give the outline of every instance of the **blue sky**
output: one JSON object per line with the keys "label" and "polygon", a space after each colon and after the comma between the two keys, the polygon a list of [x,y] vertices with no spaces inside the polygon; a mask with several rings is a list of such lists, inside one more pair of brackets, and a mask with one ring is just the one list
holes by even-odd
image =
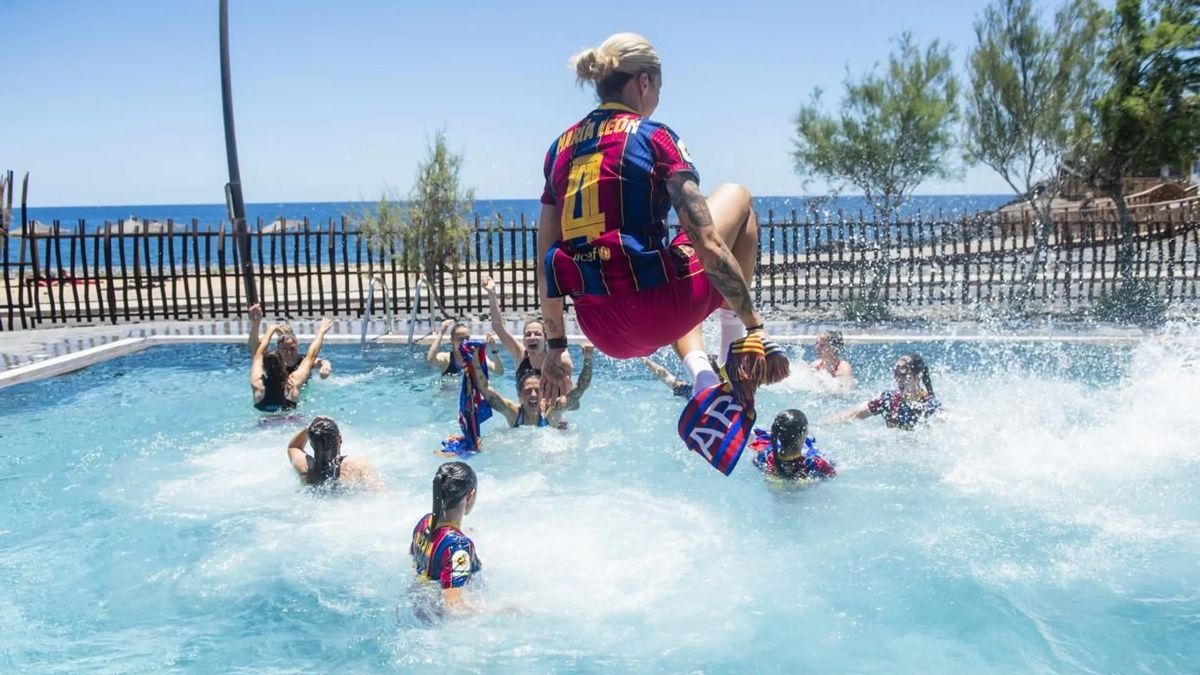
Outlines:
{"label": "blue sky", "polygon": [[[452,147],[465,154],[464,180],[483,198],[536,198],[540,193],[542,156],[551,139],[592,107],[593,93],[577,88],[565,62],[572,54],[624,29],[641,32],[655,44],[664,62],[664,87],[657,117],[684,137],[701,170],[703,185],[739,181],[759,195],[791,195],[805,192],[791,165],[792,116],[814,86],[824,88],[828,102],[837,100],[847,68],[856,74],[887,58],[893,36],[910,29],[922,41],[938,37],[951,43],[961,69],[984,0],[789,2],[596,3],[231,0],[231,55],[239,151],[247,202],[375,199],[385,187],[407,192],[431,134],[445,128]],[[4,137],[0,168],[31,172],[31,205],[220,203],[226,175],[219,82],[217,0],[0,0],[0,44],[4,44],[7,101],[0,116]],[[960,180],[929,182],[920,193],[1007,193],[1004,183],[985,169],[971,169]]]}

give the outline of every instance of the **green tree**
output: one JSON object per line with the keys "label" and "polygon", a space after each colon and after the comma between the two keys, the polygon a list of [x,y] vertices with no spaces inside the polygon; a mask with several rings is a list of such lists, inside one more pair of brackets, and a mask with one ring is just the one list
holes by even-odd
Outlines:
{"label": "green tree", "polygon": [[356,217],[366,244],[378,253],[387,254],[395,245],[400,260],[406,268],[416,270],[425,275],[439,301],[444,294],[446,274],[454,272],[460,262],[469,237],[475,189],[462,186],[460,174],[464,156],[450,152],[444,131],[438,131],[429,145],[426,158],[418,164],[415,183],[403,205],[386,191],[374,208],[365,210]]}
{"label": "green tree", "polygon": [[1060,193],[1067,159],[1076,156],[1087,140],[1090,129],[1085,113],[1098,97],[1098,71],[1102,55],[1098,38],[1107,18],[1093,0],[1070,0],[1055,13],[1052,24],[1046,26],[1034,0],[996,0],[975,23],[976,43],[968,58],[968,87],[964,115],[967,128],[964,141],[966,161],[991,167],[1030,207],[1034,214],[1034,250],[1020,272],[1022,284],[1014,300],[1015,308],[1023,310],[1033,289],[1036,271],[1044,259],[1052,226],[1051,203]]}
{"label": "green tree", "polygon": [[1154,171],[1162,165],[1187,166],[1200,143],[1200,62],[1200,2],[1193,0],[1117,0],[1110,30],[1111,44],[1105,66],[1106,86],[1095,107],[1095,134],[1092,145],[1081,156],[1081,163],[1094,183],[1112,197],[1123,234],[1117,259],[1121,285],[1111,318],[1138,321],[1154,318],[1145,315],[1159,303],[1134,278],[1137,227],[1126,201],[1124,178],[1141,172]]}
{"label": "green tree", "polygon": [[[860,190],[875,212],[876,222],[886,228],[899,208],[925,179],[954,175],[948,160],[955,141],[953,128],[958,116],[958,87],[948,49],[936,40],[923,50],[907,32],[901,35],[883,74],[873,71],[856,80],[847,78],[840,112],[832,115],[823,112],[820,89],[814,89],[810,102],[801,107],[795,118],[796,134],[793,156],[796,173],[807,178],[815,177],[825,180],[834,194],[848,187]],[[890,251],[880,247],[878,235],[874,244],[879,250],[872,268],[872,279],[867,295],[847,307],[853,318],[870,320],[887,316],[880,297],[890,261]]]}
{"label": "green tree", "polygon": [[859,189],[881,218],[890,219],[917,186],[928,178],[952,176],[947,159],[954,142],[953,125],[957,118],[958,82],[954,75],[948,49],[935,40],[923,51],[907,32],[899,37],[896,51],[891,54],[885,74],[871,72],[856,81],[847,78],[841,112],[832,116],[822,111],[820,89],[814,89],[810,103],[801,107],[795,119],[797,132],[793,155],[796,173],[806,177],[818,177],[828,182],[834,191],[849,187]]}

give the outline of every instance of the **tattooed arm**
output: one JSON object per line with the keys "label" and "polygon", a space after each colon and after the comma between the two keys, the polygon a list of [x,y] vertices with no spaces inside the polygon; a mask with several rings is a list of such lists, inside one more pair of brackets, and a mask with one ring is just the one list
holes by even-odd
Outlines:
{"label": "tattooed arm", "polygon": [[753,304],[750,291],[736,258],[714,225],[706,200],[700,190],[695,176],[687,172],[677,172],[668,179],[667,186],[672,204],[680,218],[680,222],[696,249],[701,263],[711,282],[725,299],[728,305],[739,317],[747,327],[760,325],[762,321]]}
{"label": "tattooed arm", "polygon": [[467,369],[477,390],[483,394],[486,401],[492,406],[493,410],[501,413],[511,425],[515,424],[519,408],[517,404],[503,397],[490,384],[490,380],[484,376],[480,367],[476,366]]}
{"label": "tattooed arm", "polygon": [[[565,349],[549,348],[542,368],[541,389],[541,399],[553,401],[566,394],[571,388],[571,364],[565,357]],[[547,339],[565,338],[566,334],[564,319],[564,298],[550,298],[544,272],[539,275],[539,294]],[[537,264],[543,266],[547,251],[557,241],[561,234],[560,214],[556,206],[543,204],[538,225],[537,248],[538,253]]]}

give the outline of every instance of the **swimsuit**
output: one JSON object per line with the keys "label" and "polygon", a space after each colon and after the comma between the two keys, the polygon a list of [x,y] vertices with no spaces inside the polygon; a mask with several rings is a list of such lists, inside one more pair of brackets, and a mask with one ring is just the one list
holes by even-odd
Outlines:
{"label": "swimsuit", "polygon": [[[517,416],[512,425],[513,429],[524,425],[524,408],[522,405],[519,409]],[[549,426],[548,420],[539,411],[536,426],[539,427],[545,427]]]}

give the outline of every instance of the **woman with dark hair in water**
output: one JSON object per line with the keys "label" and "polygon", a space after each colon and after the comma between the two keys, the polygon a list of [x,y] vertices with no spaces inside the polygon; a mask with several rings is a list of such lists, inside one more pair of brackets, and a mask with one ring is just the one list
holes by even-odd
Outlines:
{"label": "woman with dark hair in water", "polygon": [[942,407],[935,396],[928,366],[919,354],[912,353],[897,360],[893,372],[897,388],[884,391],[880,396],[834,418],[831,423],[882,415],[888,427],[912,430],[919,422],[932,416]]}
{"label": "woman with dark hair in water", "polygon": [[[277,323],[276,349],[266,351],[267,355],[275,353],[282,357],[283,364],[289,374],[298,367],[302,359],[299,353],[298,341],[291,327],[285,323]],[[251,355],[256,353],[262,339],[259,334],[263,315],[260,305],[254,304],[249,309],[249,321],[250,327],[247,345]],[[318,359],[316,365],[320,378],[327,379],[333,370],[329,359]]]}
{"label": "woman with dark hair in water", "polygon": [[[372,490],[382,489],[382,484],[370,460],[362,456],[348,456],[341,454],[342,438],[336,421],[324,416],[317,416],[303,429],[293,436],[287,449],[291,464],[305,485],[313,486],[351,488],[361,487]],[[313,455],[308,455],[305,451],[306,444],[313,448]]]}
{"label": "woman with dark hair in water", "polygon": [[[522,341],[518,342],[514,336],[508,331],[500,305],[495,282],[489,275],[484,275],[483,288],[489,297],[491,327],[516,365],[515,371],[516,379],[519,383],[528,375],[534,372],[541,372],[547,352],[544,322],[539,318],[529,319],[524,323]],[[569,354],[564,354],[563,358],[568,368],[573,368]]]}
{"label": "woman with dark hair in water", "polygon": [[755,428],[756,436],[750,447],[758,452],[752,463],[766,475],[789,480],[812,479],[827,479],[837,476],[833,463],[826,459],[816,447],[814,439],[808,435],[808,419],[801,410],[789,409],[781,412],[775,417],[769,433]]}
{"label": "woman with dark hair in water", "polygon": [[[427,353],[426,361],[444,376],[456,375],[462,372],[464,363],[459,349],[462,344],[471,338],[470,328],[464,323],[447,320],[441,324]],[[503,374],[503,360],[498,356],[494,359],[489,356],[486,362],[491,373],[498,375]],[[448,328],[451,333],[451,343],[449,352],[441,352],[440,348],[443,337]],[[493,344],[495,339],[493,335],[488,337],[489,344]]]}
{"label": "woman with dark hair in water", "polygon": [[280,412],[294,409],[298,405],[301,389],[308,380],[315,365],[326,333],[332,328],[332,322],[328,319],[322,319],[314,339],[303,359],[293,369],[289,369],[278,349],[267,354],[267,349],[275,333],[280,331],[280,326],[272,326],[259,342],[252,360],[250,378],[254,407],[263,412]]}
{"label": "woman with dark hair in water", "polygon": [[410,551],[416,573],[422,581],[433,581],[439,585],[447,608],[460,611],[473,609],[462,596],[462,588],[480,572],[481,564],[475,552],[474,544],[462,531],[462,520],[473,509],[477,494],[477,478],[473,469],[464,462],[456,461],[442,464],[433,478],[432,511],[421,518],[413,529]]}
{"label": "woman with dark hair in water", "polygon": [[527,373],[518,382],[518,401],[509,400],[496,390],[477,368],[473,370],[476,388],[481,391],[493,410],[502,414],[513,428],[527,426],[565,428],[565,422],[561,418],[563,411],[578,409],[582,397],[589,387],[592,376],[594,347],[587,343],[582,347],[583,363],[576,386],[566,395],[553,402],[544,402],[541,398],[541,373],[535,370]]}

